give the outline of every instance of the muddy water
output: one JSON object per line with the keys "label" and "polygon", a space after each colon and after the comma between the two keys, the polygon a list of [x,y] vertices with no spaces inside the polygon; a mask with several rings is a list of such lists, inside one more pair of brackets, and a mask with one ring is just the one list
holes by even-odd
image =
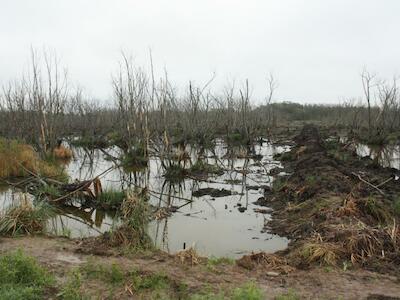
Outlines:
{"label": "muddy water", "polygon": [[[146,186],[150,191],[150,203],[157,207],[184,206],[167,218],[149,223],[148,232],[158,248],[173,253],[185,247],[194,246],[200,254],[207,255],[237,257],[249,252],[262,250],[268,252],[284,249],[289,241],[285,238],[270,234],[264,228],[265,221],[270,218],[270,214],[264,214],[253,211],[259,207],[253,203],[263,196],[263,185],[270,185],[273,179],[267,172],[280,164],[272,159],[273,155],[289,149],[265,142],[261,145],[255,146],[255,152],[259,155],[258,159],[231,159],[227,147],[219,140],[213,152],[207,151],[202,153],[208,163],[217,164],[226,170],[223,175],[212,177],[206,182],[187,179],[175,185],[165,181],[160,161],[156,156],[150,159],[148,168],[142,172],[128,173],[118,167],[101,178],[103,188],[126,189],[133,186]],[[50,220],[49,227],[52,232],[76,237],[95,236],[110,229],[119,223],[118,217],[100,210],[69,208],[57,212],[57,216]],[[78,147],[75,151],[75,158],[65,167],[72,180],[80,180],[91,179],[114,165],[101,150],[88,151]],[[3,209],[27,195],[4,187],[0,192],[0,202]],[[232,191],[232,195],[214,198],[208,195],[196,198],[191,194],[201,188],[225,189]],[[194,163],[197,159],[199,151],[193,148],[188,150]],[[118,156],[120,151],[117,147],[104,150],[112,156]],[[190,203],[180,198],[193,200]]]}

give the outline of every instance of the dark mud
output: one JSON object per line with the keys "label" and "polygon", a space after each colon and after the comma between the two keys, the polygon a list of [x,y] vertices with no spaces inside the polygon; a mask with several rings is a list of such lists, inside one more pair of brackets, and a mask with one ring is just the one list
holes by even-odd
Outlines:
{"label": "dark mud", "polygon": [[289,264],[296,267],[307,268],[313,265],[330,265],[346,268],[362,267],[371,270],[399,275],[400,257],[400,238],[398,205],[400,200],[400,191],[399,170],[381,167],[373,160],[359,158],[356,153],[349,150],[339,143],[325,142],[316,127],[308,124],[295,138],[296,146],[281,159],[286,171],[292,175],[277,178],[274,182],[272,192],[265,195],[264,199],[258,199],[259,203],[274,208],[273,220],[266,225],[274,233],[287,236],[291,239],[288,249],[281,253],[287,259]]}

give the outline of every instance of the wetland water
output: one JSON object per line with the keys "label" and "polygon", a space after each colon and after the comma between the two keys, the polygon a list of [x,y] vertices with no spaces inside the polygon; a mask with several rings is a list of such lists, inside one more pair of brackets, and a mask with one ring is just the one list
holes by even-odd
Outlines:
{"label": "wetland water", "polygon": [[[236,158],[245,156],[238,153],[231,153],[222,141],[217,141],[214,151],[206,151],[202,153],[206,162],[213,165],[217,164],[225,170],[222,175],[209,177],[206,182],[190,179],[174,184],[166,182],[160,159],[156,157],[151,157],[148,168],[141,172],[127,173],[121,168],[116,168],[101,178],[103,189],[127,189],[133,186],[147,187],[150,191],[150,204],[157,207],[181,207],[169,217],[150,222],[148,232],[157,247],[171,253],[181,250],[185,242],[186,247],[194,246],[199,253],[203,255],[238,257],[253,251],[273,252],[286,248],[288,242],[286,238],[271,234],[264,228],[265,222],[270,218],[270,214],[257,212],[260,207],[253,203],[264,195],[264,186],[270,186],[273,179],[269,174],[270,170],[281,164],[273,159],[274,154],[289,150],[289,147],[275,146],[267,142],[255,146],[255,158]],[[68,207],[59,211],[49,222],[49,229],[52,233],[69,235],[73,237],[96,236],[119,224],[119,218],[114,214],[99,210]],[[113,161],[109,160],[106,153],[117,157],[120,151],[117,147],[104,150],[86,150],[82,148],[74,148],[75,157],[65,167],[70,177],[70,181],[91,179],[114,165]],[[0,190],[0,203],[2,209],[30,196],[3,186]],[[205,195],[196,198],[192,193],[205,188],[230,190],[233,194],[220,197]],[[193,164],[198,156],[198,149],[188,149]],[[180,198],[191,199],[190,203]]]}
{"label": "wetland water", "polygon": [[394,168],[400,170],[400,145],[387,145],[383,147],[381,146],[376,146],[374,147],[363,144],[358,144],[356,147],[356,152],[360,157],[364,157],[368,156],[374,159],[378,159],[379,164],[385,167],[389,167]]}

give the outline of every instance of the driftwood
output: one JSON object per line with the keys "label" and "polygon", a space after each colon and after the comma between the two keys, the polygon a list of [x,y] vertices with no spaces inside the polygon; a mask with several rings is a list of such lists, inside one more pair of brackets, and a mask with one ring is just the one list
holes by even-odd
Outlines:
{"label": "driftwood", "polygon": [[55,199],[48,198],[47,200],[50,202],[57,202],[59,203],[70,198],[75,195],[83,196],[83,197],[91,199],[96,199],[102,192],[102,187],[100,177],[111,171],[115,167],[111,167],[100,174],[91,180],[79,181],[72,183],[65,184],[52,178],[44,177],[26,168],[21,164],[20,166],[31,176],[18,182],[14,183],[6,181],[9,184],[17,188],[23,189],[33,194],[35,194],[38,190],[39,192],[42,187],[55,186],[61,193],[63,195]]}
{"label": "driftwood", "polygon": [[[114,169],[114,167],[111,167],[106,170],[94,178],[95,179],[85,181],[77,182],[70,184],[66,184],[60,187],[68,193],[51,201],[54,202],[58,202],[69,198],[75,194],[81,192],[85,195],[87,195],[93,199],[97,198],[101,193],[102,191],[100,177],[105,175],[107,173]],[[90,188],[93,187],[93,190]]]}
{"label": "driftwood", "polygon": [[60,197],[51,201],[55,202],[60,201],[70,197],[71,196],[78,193],[82,193],[84,196],[89,197],[92,199],[96,199],[102,192],[102,187],[100,179],[97,177],[91,180],[82,181],[69,184],[65,184],[60,187],[63,192],[64,190],[67,194]]}
{"label": "driftwood", "polygon": [[[379,187],[372,184],[361,177],[362,176],[356,173],[352,172],[353,175],[355,176],[361,181],[369,186],[373,188],[383,195],[385,195],[383,191],[380,189],[379,188]],[[384,182],[379,185],[380,186],[382,185],[387,182]]]}

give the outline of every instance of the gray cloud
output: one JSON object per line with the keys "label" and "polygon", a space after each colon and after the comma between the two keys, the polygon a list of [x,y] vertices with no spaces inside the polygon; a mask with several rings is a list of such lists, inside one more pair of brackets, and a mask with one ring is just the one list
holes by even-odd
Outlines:
{"label": "gray cloud", "polygon": [[191,79],[200,84],[206,82],[214,70],[218,76],[213,87],[222,88],[225,83],[234,79],[238,82],[249,78],[255,99],[263,99],[267,73],[272,71],[280,84],[276,99],[306,102],[331,103],[343,98],[356,97],[362,95],[359,74],[364,66],[387,78],[399,73],[399,58],[400,42],[398,38],[400,1],[396,0],[222,0],[164,0],[152,1],[118,0],[114,1],[96,0],[33,0],[1,0],[0,5],[0,35],[1,39],[0,82],[5,82],[20,75],[27,62],[31,45],[36,48],[46,47],[56,50],[62,61],[68,68],[71,80],[78,82],[88,90],[91,95],[104,99],[111,95],[111,72],[116,69],[121,49],[133,54],[139,65],[148,64],[148,50],[150,46],[159,75],[166,66],[170,78],[181,88]]}

